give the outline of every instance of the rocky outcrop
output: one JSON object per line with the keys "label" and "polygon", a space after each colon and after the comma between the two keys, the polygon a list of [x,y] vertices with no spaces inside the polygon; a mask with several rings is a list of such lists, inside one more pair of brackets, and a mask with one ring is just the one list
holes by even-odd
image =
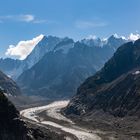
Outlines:
{"label": "rocky outcrop", "polygon": [[30,137],[28,135],[28,131],[24,122],[20,119],[19,114],[19,113],[14,106],[5,96],[1,90],[0,92],[0,139],[3,140],[30,140]]}
{"label": "rocky outcrop", "polygon": [[14,81],[3,73],[3,72],[0,71],[0,87],[4,89],[6,93],[7,94],[11,96],[16,96],[21,94],[21,93],[20,89]]}
{"label": "rocky outcrop", "polygon": [[84,116],[92,115],[93,114],[97,111],[101,110],[114,116],[123,117],[128,115],[135,116],[140,116],[140,70],[139,72],[140,66],[140,40],[135,41],[137,42],[131,42],[127,43],[120,47],[114,55],[105,65],[102,69],[93,76],[89,78],[79,87],[77,91],[77,95],[73,97],[73,98],[65,110],[65,113],[68,115],[74,114]]}

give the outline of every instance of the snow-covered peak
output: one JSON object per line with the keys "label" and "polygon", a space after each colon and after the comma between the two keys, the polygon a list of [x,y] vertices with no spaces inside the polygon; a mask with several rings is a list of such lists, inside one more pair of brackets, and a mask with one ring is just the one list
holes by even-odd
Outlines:
{"label": "snow-covered peak", "polygon": [[80,41],[82,43],[86,44],[87,46],[91,46],[102,47],[104,45],[105,41],[104,41],[99,38],[95,36],[90,36]]}
{"label": "snow-covered peak", "polygon": [[126,40],[128,39],[124,36],[121,36],[116,33],[112,35],[114,36],[113,37],[117,39],[121,39]]}
{"label": "snow-covered peak", "polygon": [[55,46],[54,51],[61,50],[64,52],[62,53],[67,53],[69,50],[70,49],[74,47],[74,43],[73,39],[71,39],[67,37],[64,38]]}
{"label": "snow-covered peak", "polygon": [[140,38],[140,34],[136,33],[136,34],[131,33],[128,38],[129,40],[134,41],[138,40]]}
{"label": "snow-covered peak", "polygon": [[41,41],[37,44],[33,50],[24,61],[25,64],[27,68],[30,68],[36,63],[48,52],[54,50],[54,49],[57,43],[58,44],[61,40],[61,39],[57,37],[49,36],[44,36]]}
{"label": "snow-covered peak", "polygon": [[115,51],[117,51],[115,50],[123,44],[129,41],[123,36],[120,36],[116,34],[114,34],[109,37],[107,38],[99,38],[95,36],[90,36],[80,41],[80,42],[85,44],[90,47],[98,47],[102,48],[107,47],[111,48]]}
{"label": "snow-covered peak", "polygon": [[40,40],[45,36],[42,34],[38,36],[33,38],[34,39],[27,40],[23,40],[19,41],[16,45],[11,44],[10,46],[9,44],[9,48],[6,50],[5,54],[6,56],[15,57],[21,60],[23,60],[31,53],[34,48],[38,43],[39,41],[40,43]]}
{"label": "snow-covered peak", "polygon": [[25,61],[25,64],[27,68],[30,68],[36,63],[48,52],[60,50],[63,50],[64,53],[67,53],[70,48],[74,47],[74,41],[71,39],[67,37],[63,38],[61,38],[53,36],[44,36],[40,42],[36,45],[34,49],[30,54],[24,61]]}
{"label": "snow-covered peak", "polygon": [[90,35],[84,39],[91,40],[96,40],[97,38],[97,36],[95,35]]}
{"label": "snow-covered peak", "polygon": [[124,36],[122,36],[115,33],[116,34],[114,34],[107,38],[107,40],[111,39],[116,40],[120,39],[123,40],[129,40]]}
{"label": "snow-covered peak", "polygon": [[138,70],[134,72],[133,75],[137,75],[140,74],[140,71]]}
{"label": "snow-covered peak", "polygon": [[114,33],[116,34],[113,34],[113,37],[116,38],[120,38],[118,34]]}
{"label": "snow-covered peak", "polygon": [[126,40],[127,41],[135,41],[139,39],[140,38],[140,34],[136,33],[130,33],[130,35],[126,36],[120,36],[117,34],[112,35],[113,38]]}

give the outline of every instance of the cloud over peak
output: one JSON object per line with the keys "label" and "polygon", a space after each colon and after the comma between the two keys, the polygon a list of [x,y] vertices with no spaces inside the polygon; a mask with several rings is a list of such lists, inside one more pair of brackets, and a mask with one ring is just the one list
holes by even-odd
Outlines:
{"label": "cloud over peak", "polygon": [[140,34],[136,33],[136,34],[131,33],[128,38],[130,40],[134,41],[140,38]]}
{"label": "cloud over peak", "polygon": [[139,39],[140,38],[140,34],[136,33],[130,33],[127,37],[123,36],[119,36],[118,34],[114,34],[114,37],[119,38],[125,39],[126,40],[135,41]]}
{"label": "cloud over peak", "polygon": [[31,40],[21,41],[18,43],[16,44],[18,45],[9,45],[9,47],[6,52],[5,54],[8,56],[17,57],[21,60],[25,59],[31,52],[38,43],[44,36],[45,35],[40,34],[42,35],[40,35],[36,37]]}

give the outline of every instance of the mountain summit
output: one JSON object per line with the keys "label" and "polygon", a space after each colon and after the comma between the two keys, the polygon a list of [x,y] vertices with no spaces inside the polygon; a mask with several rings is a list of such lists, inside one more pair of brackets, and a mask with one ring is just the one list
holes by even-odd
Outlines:
{"label": "mountain summit", "polygon": [[[24,93],[29,94],[41,95],[46,97],[49,98],[58,98],[69,97],[73,95],[76,91],[76,88],[88,77],[92,75],[103,66],[103,65],[113,54],[115,50],[114,49],[114,45],[117,49],[117,45],[123,44],[126,40],[121,40],[117,38],[116,39],[113,43],[111,39],[101,47],[97,45],[96,47],[94,43],[89,43],[87,42],[92,40],[86,40],[78,42],[74,42],[73,40],[68,38],[64,38],[54,47],[52,51],[47,52],[40,60],[38,63],[37,63],[32,67],[24,72],[18,77],[17,81],[19,84]],[[117,44],[112,44],[115,43]]]}

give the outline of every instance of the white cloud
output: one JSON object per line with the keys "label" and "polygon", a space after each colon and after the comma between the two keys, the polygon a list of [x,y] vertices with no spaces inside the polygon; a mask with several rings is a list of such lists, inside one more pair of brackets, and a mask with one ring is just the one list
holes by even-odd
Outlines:
{"label": "white cloud", "polygon": [[10,15],[4,16],[0,16],[0,20],[3,21],[9,20],[16,21],[29,22],[36,20],[35,19],[34,15],[28,14],[24,14],[26,15]]}
{"label": "white cloud", "polygon": [[44,23],[47,21],[44,19],[39,19],[33,15],[31,14],[22,14],[20,15],[12,15],[0,16],[0,19],[1,23],[8,21],[14,21],[18,22],[16,21],[21,22],[25,22],[29,23],[29,22],[33,23],[37,23],[35,24],[40,23]]}
{"label": "white cloud", "polygon": [[21,41],[16,45],[9,45],[9,47],[6,52],[5,54],[8,56],[15,56],[19,58],[21,60],[25,59],[31,52],[39,41],[43,38],[44,35],[40,34],[42,35],[40,35],[36,37],[31,40]]}
{"label": "white cloud", "polygon": [[107,26],[108,24],[104,22],[100,22],[90,21],[77,21],[76,23],[76,27],[81,29],[85,29],[94,28]]}
{"label": "white cloud", "polygon": [[128,38],[130,40],[134,41],[140,38],[140,34],[136,33],[136,34],[131,33]]}
{"label": "white cloud", "polygon": [[28,15],[21,15],[16,18],[20,21],[31,22],[35,20],[35,19],[34,15],[26,14]]}

